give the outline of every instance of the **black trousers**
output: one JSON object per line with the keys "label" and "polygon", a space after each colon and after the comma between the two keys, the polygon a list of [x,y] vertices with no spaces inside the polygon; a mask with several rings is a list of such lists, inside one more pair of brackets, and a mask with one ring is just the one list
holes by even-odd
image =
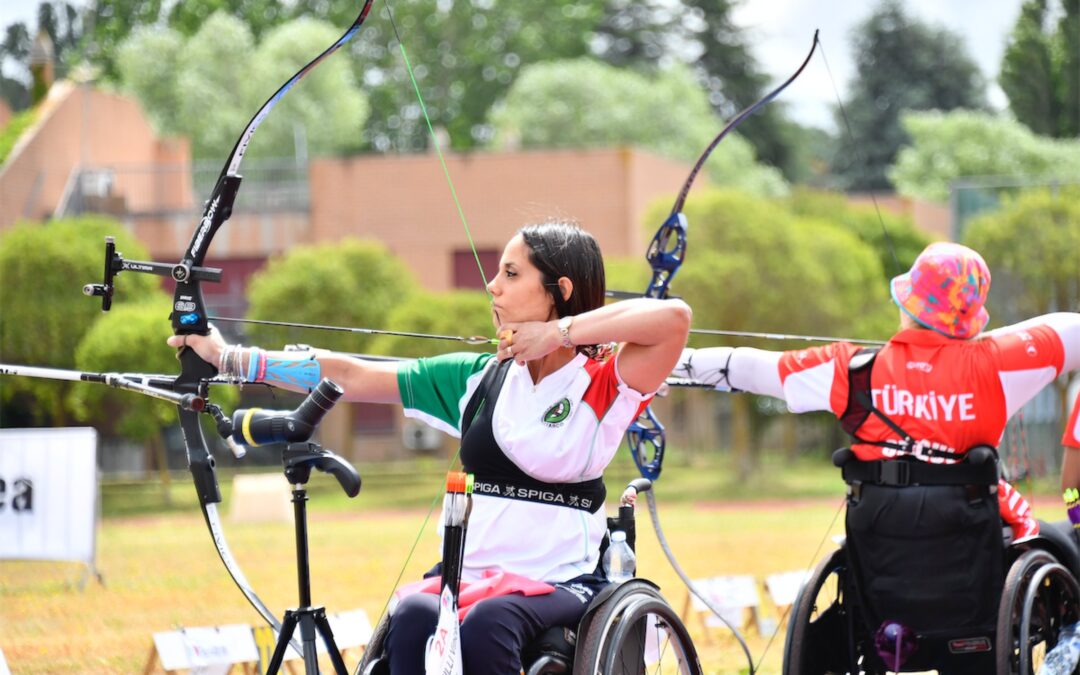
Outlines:
{"label": "black trousers", "polygon": [[[596,585],[567,582],[558,585],[553,593],[528,597],[517,593],[485,599],[473,606],[462,623],[460,629],[464,674],[469,675],[505,675],[522,671],[521,655],[524,648],[549,627],[561,625],[576,627],[597,590]],[[437,624],[439,597],[433,594],[418,593],[401,600],[391,619],[385,644],[391,675],[424,675],[424,659],[425,647]]]}

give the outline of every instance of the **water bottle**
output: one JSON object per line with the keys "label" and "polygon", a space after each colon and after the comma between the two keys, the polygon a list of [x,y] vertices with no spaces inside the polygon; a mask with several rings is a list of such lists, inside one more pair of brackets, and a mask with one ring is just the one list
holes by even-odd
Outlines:
{"label": "water bottle", "polygon": [[1080,661],[1080,623],[1074,623],[1062,629],[1057,645],[1047,653],[1045,660],[1039,669],[1038,675],[1071,675]]}
{"label": "water bottle", "polygon": [[610,543],[603,556],[603,569],[608,580],[617,583],[625,581],[634,577],[636,566],[635,554],[626,542],[626,533],[620,530],[616,530],[610,533]]}

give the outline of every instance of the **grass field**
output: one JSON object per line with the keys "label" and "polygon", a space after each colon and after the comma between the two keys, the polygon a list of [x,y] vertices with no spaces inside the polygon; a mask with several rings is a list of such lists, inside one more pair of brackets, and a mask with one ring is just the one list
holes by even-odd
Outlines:
{"label": "grass field", "polygon": [[[106,584],[90,583],[81,593],[73,584],[81,577],[79,567],[65,563],[0,562],[0,645],[13,673],[141,673],[151,649],[153,632],[188,627],[260,622],[221,566],[193,499],[190,485],[176,483],[170,508],[162,507],[157,486],[115,485],[104,488],[105,514],[98,537],[98,564]],[[842,533],[842,521],[834,520],[842,501],[843,485],[824,461],[790,464],[775,459],[768,491],[753,488],[753,481],[734,487],[719,465],[673,467],[656,486],[665,533],[682,566],[693,578],[731,574],[752,574],[759,582],[772,573],[806,568],[835,546],[829,536]],[[435,561],[438,541],[433,521],[420,529],[438,478],[413,472],[407,490],[385,477],[365,476],[365,489],[357,500],[346,500],[332,480],[319,476],[311,480],[310,529],[313,601],[333,612],[363,608],[375,623],[399,574],[412,581]],[[232,524],[225,520],[229,542],[251,583],[276,614],[297,604],[293,523]],[[688,594],[664,558],[643,505],[639,509],[638,572],[658,583],[672,605],[681,610]],[[707,673],[745,673],[745,658],[732,638],[720,631],[705,631],[698,620],[689,621]],[[783,625],[766,653],[767,638],[749,627],[745,632],[761,673],[779,673],[783,647]],[[762,616],[781,619],[762,588]],[[624,467],[608,483],[613,494],[630,474]],[[407,553],[419,535],[417,553],[406,566]],[[346,664],[353,669],[359,654],[350,654]],[[228,498],[221,512],[228,515]]]}

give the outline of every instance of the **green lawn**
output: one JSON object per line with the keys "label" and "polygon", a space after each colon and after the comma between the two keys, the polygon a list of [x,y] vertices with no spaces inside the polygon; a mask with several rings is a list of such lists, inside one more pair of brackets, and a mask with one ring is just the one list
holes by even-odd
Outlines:
{"label": "green lawn", "polygon": [[[50,563],[0,562],[0,645],[14,673],[140,673],[151,651],[152,633],[176,628],[260,622],[222,568],[195,504],[191,486],[177,479],[171,490],[171,507],[163,508],[160,488],[152,484],[110,484],[103,486],[104,517],[98,536],[98,563],[106,584],[91,583],[81,593],[74,585],[81,575],[77,565]],[[722,460],[690,466],[669,466],[656,486],[665,533],[685,570],[693,577],[751,573],[760,583],[770,573],[807,568],[834,546],[831,537],[843,531],[837,519],[844,489],[834,469],[823,460],[790,462],[769,458],[758,477],[736,484]],[[441,483],[442,470],[429,467],[360,467],[366,484],[357,500],[347,500],[331,478],[319,475],[311,479],[310,526],[313,599],[331,612],[363,608],[375,622],[399,575],[412,581],[433,563],[438,552],[435,525],[424,516]],[[228,522],[230,477],[221,480],[226,499],[222,507],[231,546],[253,586],[276,614],[297,604],[292,523],[236,524]],[[639,571],[659,583],[671,604],[681,611],[687,594],[661,553],[644,508],[639,509]],[[739,673],[746,663],[732,638],[690,617],[690,625],[708,673]],[[747,629],[747,637],[756,661],[765,655],[760,673],[779,673],[783,633],[766,650],[767,638]],[[608,483],[613,493],[632,475],[632,467],[618,465]],[[778,621],[782,617],[762,590],[762,616]],[[419,537],[416,555],[406,563],[408,551]],[[359,657],[351,653],[346,662],[352,669]],[[1042,511],[1057,518],[1048,504]]]}

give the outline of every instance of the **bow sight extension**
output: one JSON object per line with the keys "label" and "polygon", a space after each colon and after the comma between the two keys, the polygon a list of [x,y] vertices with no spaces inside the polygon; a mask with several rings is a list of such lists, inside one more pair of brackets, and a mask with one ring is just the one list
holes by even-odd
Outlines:
{"label": "bow sight extension", "polygon": [[222,269],[197,266],[192,266],[183,262],[172,265],[164,263],[125,260],[121,254],[115,251],[115,238],[108,235],[105,239],[105,258],[103,282],[99,284],[86,284],[83,288],[83,294],[93,297],[102,296],[102,311],[110,311],[112,299],[115,288],[113,281],[117,273],[124,271],[134,271],[170,278],[179,283],[195,280],[200,281],[221,282]]}

